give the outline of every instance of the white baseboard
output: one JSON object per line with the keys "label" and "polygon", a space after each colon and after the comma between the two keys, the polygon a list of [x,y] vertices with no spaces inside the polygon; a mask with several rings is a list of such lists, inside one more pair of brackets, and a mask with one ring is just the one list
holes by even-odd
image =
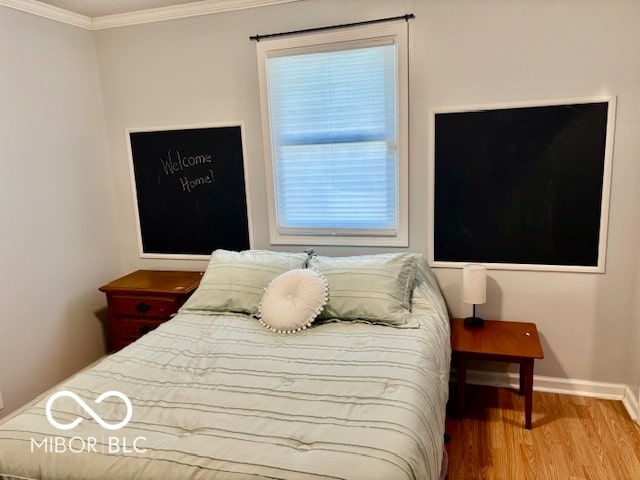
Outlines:
{"label": "white baseboard", "polygon": [[[640,409],[637,396],[629,386],[623,384],[567,379],[534,375],[534,390],[538,391],[581,396],[622,401],[631,418],[635,421],[640,423]],[[519,374],[514,372],[497,372],[474,370],[467,370],[467,383],[472,384],[519,389]],[[456,376],[453,372],[451,378],[455,381]]]}
{"label": "white baseboard", "polygon": [[625,390],[625,394],[623,399],[623,403],[627,411],[633,420],[640,424],[640,413],[637,392],[635,395],[632,390],[627,386]]}

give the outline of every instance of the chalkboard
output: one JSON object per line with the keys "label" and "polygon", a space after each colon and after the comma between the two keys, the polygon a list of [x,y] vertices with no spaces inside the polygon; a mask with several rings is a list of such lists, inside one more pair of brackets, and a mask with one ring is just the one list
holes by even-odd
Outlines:
{"label": "chalkboard", "polygon": [[164,129],[132,129],[127,131],[138,225],[138,238],[141,257],[175,257],[182,258],[205,257],[216,249],[242,250],[250,248],[250,234],[241,125],[230,125]]}
{"label": "chalkboard", "polygon": [[613,99],[601,101],[458,111],[434,112],[433,121],[433,265],[454,266],[472,262],[490,264],[507,268],[530,268],[543,270],[604,271],[604,262],[614,107]]}

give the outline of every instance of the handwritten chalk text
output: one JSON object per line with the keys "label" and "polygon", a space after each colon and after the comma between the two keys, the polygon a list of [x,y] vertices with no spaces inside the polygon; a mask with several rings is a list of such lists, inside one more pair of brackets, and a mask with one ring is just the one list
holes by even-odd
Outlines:
{"label": "handwritten chalk text", "polygon": [[189,179],[186,175],[180,178],[180,184],[184,192],[190,193],[196,188],[204,185],[213,183],[215,181],[212,169],[209,169],[209,175],[204,175],[193,179]]}
{"label": "handwritten chalk text", "polygon": [[211,154],[190,155],[182,156],[179,151],[172,152],[170,149],[167,154],[167,159],[160,158],[165,175],[172,175],[188,168],[200,165],[209,164],[213,162]]}

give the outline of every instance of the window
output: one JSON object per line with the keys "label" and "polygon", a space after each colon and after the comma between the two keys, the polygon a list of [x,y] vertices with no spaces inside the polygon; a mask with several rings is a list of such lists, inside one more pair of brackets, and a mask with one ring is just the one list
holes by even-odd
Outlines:
{"label": "window", "polygon": [[397,23],[356,28],[261,41],[257,43],[260,79],[269,203],[270,238],[273,244],[391,245],[408,246],[407,65],[407,26]]}

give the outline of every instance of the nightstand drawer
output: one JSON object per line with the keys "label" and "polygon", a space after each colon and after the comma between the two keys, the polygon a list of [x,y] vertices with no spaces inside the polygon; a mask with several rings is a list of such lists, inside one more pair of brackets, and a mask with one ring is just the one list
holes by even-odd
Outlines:
{"label": "nightstand drawer", "polygon": [[109,301],[109,307],[113,315],[148,318],[168,319],[172,314],[176,313],[179,307],[177,298],[169,297],[144,296],[138,295],[134,296],[122,295],[112,295]]}
{"label": "nightstand drawer", "polygon": [[113,321],[111,325],[113,336],[121,341],[134,341],[162,324],[162,321],[154,321],[150,320],[148,321],[136,319],[120,318]]}

